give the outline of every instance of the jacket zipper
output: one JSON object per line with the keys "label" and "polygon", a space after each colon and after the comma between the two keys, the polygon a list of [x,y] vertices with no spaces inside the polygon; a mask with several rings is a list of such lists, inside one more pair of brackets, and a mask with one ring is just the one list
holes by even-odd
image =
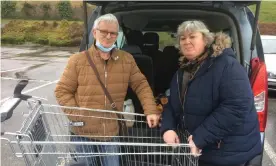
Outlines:
{"label": "jacket zipper", "polygon": [[[178,87],[179,97],[180,103],[182,104],[182,108],[183,114],[185,109],[184,108],[186,98],[186,94],[188,89],[188,85],[186,87],[183,97],[184,99],[182,103],[180,94],[181,92],[180,93],[179,82],[179,77],[177,72],[177,83]],[[193,73],[193,78],[192,76],[191,80],[188,81],[188,83],[189,85],[189,82],[193,80],[195,77],[194,77],[198,71],[200,67],[195,71],[194,75]],[[185,117],[184,114],[182,118],[184,123],[184,128],[186,128],[185,123]]]}
{"label": "jacket zipper", "polygon": [[[106,68],[106,64],[105,62],[104,69],[104,74],[105,72],[104,77],[105,77],[104,80],[105,88],[107,88],[106,84],[107,74]],[[106,99],[106,93],[105,95],[105,109],[107,109],[107,105],[106,107],[107,104]]]}
{"label": "jacket zipper", "polygon": [[[177,71],[177,82],[178,94],[180,95],[178,95],[180,103],[181,103],[182,112],[184,113],[184,103],[182,103],[181,97],[180,93],[181,94],[180,90],[179,79],[179,74]],[[185,126],[185,116],[183,115],[182,119],[184,123],[184,128]],[[179,124],[178,125],[179,127]]]}
{"label": "jacket zipper", "polygon": [[104,132],[103,136],[107,136],[106,135],[105,123],[103,123],[103,128]]}
{"label": "jacket zipper", "polygon": [[182,110],[184,111],[183,107],[184,105],[182,102],[180,94],[181,93],[180,90],[179,86],[180,88],[179,81],[179,73],[177,73],[177,80],[178,92],[179,96],[178,94],[179,98],[179,100],[182,106]]}

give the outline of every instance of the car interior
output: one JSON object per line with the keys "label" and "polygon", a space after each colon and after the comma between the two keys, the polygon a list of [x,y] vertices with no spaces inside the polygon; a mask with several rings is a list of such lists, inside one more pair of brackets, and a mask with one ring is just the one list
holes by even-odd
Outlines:
{"label": "car interior", "polygon": [[[118,18],[121,30],[123,34],[121,39],[116,40],[118,48],[131,54],[134,58],[138,66],[147,79],[152,89],[157,101],[161,95],[162,96],[168,92],[171,80],[178,68],[179,62],[178,60],[180,56],[179,50],[175,47],[176,41],[176,31],[179,24],[186,20],[196,19],[204,22],[209,28],[214,33],[222,31],[230,35],[232,39],[232,47],[236,53],[237,58],[240,62],[239,43],[234,41],[238,41],[238,35],[236,27],[233,20],[227,15],[220,12],[197,10],[175,10],[140,10],[124,11],[113,13]],[[143,113],[142,107],[135,93],[129,87],[126,99],[132,99],[136,113]],[[164,37],[164,33],[166,38],[171,40],[164,40],[161,43],[160,38]]]}

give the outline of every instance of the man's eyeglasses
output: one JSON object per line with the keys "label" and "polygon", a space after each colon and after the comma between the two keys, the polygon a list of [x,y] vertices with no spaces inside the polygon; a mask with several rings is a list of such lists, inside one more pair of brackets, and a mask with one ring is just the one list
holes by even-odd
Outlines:
{"label": "man's eyeglasses", "polygon": [[118,32],[109,32],[105,30],[96,29],[101,33],[101,35],[105,37],[106,37],[109,33],[112,38],[113,38],[118,36]]}

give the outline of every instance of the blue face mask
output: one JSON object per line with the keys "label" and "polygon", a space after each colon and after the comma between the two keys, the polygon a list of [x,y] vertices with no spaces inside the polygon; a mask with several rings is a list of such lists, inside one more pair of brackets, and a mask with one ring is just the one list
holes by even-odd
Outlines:
{"label": "blue face mask", "polygon": [[95,46],[96,44],[97,48],[106,53],[111,51],[112,49],[116,47],[116,46],[114,43],[111,47],[107,48],[105,47],[100,44],[100,42],[96,41]]}

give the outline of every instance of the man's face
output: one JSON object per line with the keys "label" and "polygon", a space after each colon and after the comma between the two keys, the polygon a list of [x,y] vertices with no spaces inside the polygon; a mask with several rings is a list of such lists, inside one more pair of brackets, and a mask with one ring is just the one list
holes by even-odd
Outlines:
{"label": "man's face", "polygon": [[118,34],[118,24],[114,22],[101,21],[96,29],[93,29],[93,35],[96,40],[102,45],[107,48],[112,46],[115,42],[117,38]]}

